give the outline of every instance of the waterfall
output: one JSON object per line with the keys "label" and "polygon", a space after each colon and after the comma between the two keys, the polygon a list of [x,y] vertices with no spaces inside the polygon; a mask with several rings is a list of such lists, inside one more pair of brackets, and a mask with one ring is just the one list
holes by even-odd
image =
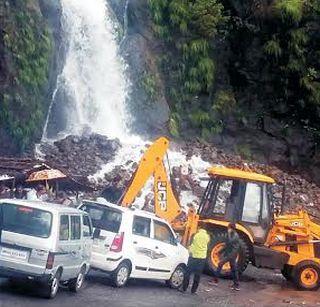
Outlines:
{"label": "waterfall", "polygon": [[124,37],[126,37],[128,32],[128,13],[129,1],[131,0],[126,0],[125,5],[124,12],[123,25],[124,33]]}
{"label": "waterfall", "polygon": [[[150,142],[128,132],[130,114],[126,113],[125,103],[129,89],[129,83],[125,76],[125,65],[119,52],[119,47],[117,43],[114,23],[110,9],[105,0],[61,0],[62,16],[61,23],[63,43],[65,54],[63,69],[57,79],[56,87],[53,93],[43,133],[42,141],[46,142],[71,134],[80,136],[87,128],[91,131],[105,135],[110,138],[119,138],[122,146],[114,160],[106,165],[101,165],[101,170],[88,178],[95,183],[104,179],[104,174],[110,172],[118,166],[123,166],[129,173],[133,171],[135,163],[139,162],[142,153]],[[183,164],[189,164],[199,179],[209,164],[194,155],[191,160],[186,161],[185,153],[180,151],[169,151],[172,166],[179,166]],[[123,42],[128,33],[128,9],[130,0],[126,0],[124,10],[123,28],[124,32]],[[191,191],[181,193],[183,208],[192,198]],[[151,185],[150,181],[140,197],[142,201]],[[41,143],[36,148],[37,155],[42,158]]]}
{"label": "waterfall", "polygon": [[[54,92],[43,134],[43,140],[50,138],[56,138],[58,133],[63,134],[80,134],[86,129],[111,137],[125,138],[127,132],[125,103],[128,86],[125,76],[125,65],[119,55],[115,32],[108,7],[105,0],[61,0],[63,41],[66,51],[64,67],[58,79],[57,86]],[[54,132],[50,131],[50,123],[61,122]],[[53,119],[58,116],[54,110],[55,104],[58,111],[63,113],[63,118]]]}

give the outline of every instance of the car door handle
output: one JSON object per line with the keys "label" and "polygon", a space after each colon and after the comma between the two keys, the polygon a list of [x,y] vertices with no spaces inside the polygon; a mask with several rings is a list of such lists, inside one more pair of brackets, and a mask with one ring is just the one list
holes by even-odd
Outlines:
{"label": "car door handle", "polygon": [[137,241],[133,241],[133,244],[138,244],[138,242]]}
{"label": "car door handle", "polygon": [[155,249],[159,249],[159,247],[157,246],[155,246]]}
{"label": "car door handle", "polygon": [[71,251],[71,255],[74,256],[78,255],[77,254],[77,252],[75,251]]}

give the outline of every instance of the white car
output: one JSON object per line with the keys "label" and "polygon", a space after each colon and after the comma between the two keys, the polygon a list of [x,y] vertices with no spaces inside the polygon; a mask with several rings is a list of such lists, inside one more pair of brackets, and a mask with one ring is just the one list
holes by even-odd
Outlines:
{"label": "white car", "polygon": [[111,273],[112,279],[115,286],[120,287],[124,286],[127,282],[129,278],[137,278],[165,280],[170,287],[178,288],[182,285],[189,255],[187,249],[179,243],[176,235],[168,223],[152,214],[141,210],[121,207],[107,202],[103,203],[88,201],[84,201],[80,208],[88,213],[91,217],[94,229],[94,237],[90,262],[91,268]]}

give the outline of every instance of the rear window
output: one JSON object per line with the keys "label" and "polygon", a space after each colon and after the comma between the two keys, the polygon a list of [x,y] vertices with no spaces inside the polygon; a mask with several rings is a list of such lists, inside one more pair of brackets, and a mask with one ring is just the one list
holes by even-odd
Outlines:
{"label": "rear window", "polygon": [[97,204],[89,204],[87,203],[81,207],[81,210],[83,210],[87,212],[91,218],[93,227],[112,232],[117,233],[119,232],[120,224],[121,226],[122,216],[122,212],[108,207]]}
{"label": "rear window", "polygon": [[12,204],[7,204],[5,203],[0,205],[0,209],[2,212],[2,228],[3,230],[26,235],[43,238],[48,238],[51,232],[52,216],[50,212],[26,206],[20,206]]}

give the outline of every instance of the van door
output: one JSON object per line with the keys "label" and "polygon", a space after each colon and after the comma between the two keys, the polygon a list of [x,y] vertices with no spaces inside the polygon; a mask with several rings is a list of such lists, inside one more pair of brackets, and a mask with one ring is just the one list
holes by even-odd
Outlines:
{"label": "van door", "polygon": [[91,253],[92,245],[92,225],[90,219],[88,215],[82,215],[82,233],[83,247],[83,251],[82,256],[84,262],[89,263]]}
{"label": "van door", "polygon": [[149,276],[147,272],[152,258],[154,254],[153,244],[153,240],[151,238],[151,220],[152,219],[134,215],[132,223],[132,242],[128,242],[132,249],[133,261],[134,270],[132,276],[135,277],[145,278],[145,277]]}
{"label": "van door", "polygon": [[151,260],[149,271],[154,278],[163,279],[169,279],[177,264],[177,252],[179,251],[174,234],[170,228],[166,223],[161,222],[157,220],[153,220],[153,247],[156,252]]}
{"label": "van door", "polygon": [[59,218],[59,233],[58,252],[55,257],[55,267],[59,266],[63,267],[63,272],[62,279],[65,280],[71,278],[72,274],[72,261],[71,257],[70,234],[70,219],[69,215],[65,214],[61,214]]}
{"label": "van door", "polygon": [[83,249],[84,247],[82,243],[81,236],[81,216],[79,215],[71,215],[70,218],[70,227],[71,225],[70,242],[71,252],[70,254],[72,263],[71,267],[71,271],[72,277],[76,277],[80,270],[81,264],[82,264],[83,254],[84,250]]}
{"label": "van door", "polygon": [[55,259],[55,266],[63,266],[63,272],[62,279],[67,280],[71,278],[75,278],[79,271],[82,260],[81,232],[81,219],[80,215],[69,215],[65,214],[60,216],[59,243],[58,247],[59,251]]}

